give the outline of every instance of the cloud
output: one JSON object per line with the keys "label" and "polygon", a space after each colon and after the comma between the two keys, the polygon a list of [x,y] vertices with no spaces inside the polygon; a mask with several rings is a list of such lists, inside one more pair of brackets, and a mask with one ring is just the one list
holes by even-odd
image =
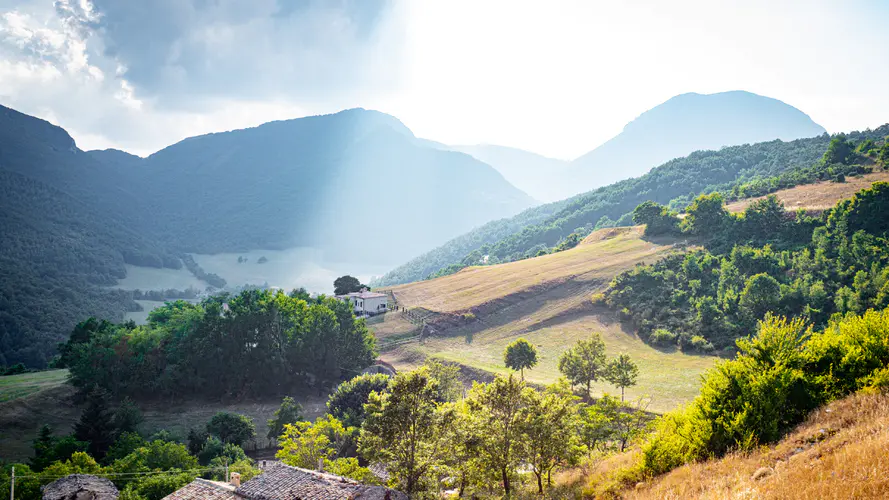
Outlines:
{"label": "cloud", "polygon": [[190,135],[241,127],[348,106],[361,94],[390,92],[398,80],[400,31],[398,6],[386,0],[291,1],[287,0],[175,0],[132,1],[106,0],[0,0],[0,103],[50,120],[68,129],[82,147],[120,147],[143,155]]}

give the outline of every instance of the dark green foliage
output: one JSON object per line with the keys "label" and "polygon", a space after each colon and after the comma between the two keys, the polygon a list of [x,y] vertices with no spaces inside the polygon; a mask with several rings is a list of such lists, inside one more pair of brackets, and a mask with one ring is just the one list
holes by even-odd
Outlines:
{"label": "dark green foliage", "polygon": [[645,225],[645,236],[652,236],[670,234],[677,232],[679,224],[679,220],[675,213],[668,210],[668,208],[652,201],[647,201],[637,206],[633,213],[633,222],[638,225]]}
{"label": "dark green foliage", "polygon": [[212,417],[205,427],[207,432],[211,437],[216,437],[226,444],[234,444],[240,446],[251,439],[255,438],[255,425],[250,417],[242,415],[225,412],[219,412]]}
{"label": "dark green foliage", "polygon": [[[489,264],[510,261],[535,256],[528,254],[528,250],[539,245],[551,249],[578,227],[596,224],[605,216],[626,221],[625,216],[647,200],[675,209],[686,207],[698,194],[719,191],[732,199],[765,195],[780,189],[833,178],[839,171],[847,175],[863,173],[868,169],[860,165],[826,164],[821,160],[832,139],[826,135],[788,142],[776,141],[722,148],[717,151],[699,151],[685,157],[672,160],[639,177],[618,182],[555,204],[540,206],[509,219],[481,227],[399,267],[383,277],[379,284],[389,285],[423,279],[439,270],[459,263],[472,252],[486,245]],[[868,139],[882,139],[889,131],[889,124],[876,129],[847,134],[844,139],[855,142]]]}
{"label": "dark green foliage", "polygon": [[302,406],[291,397],[287,396],[283,400],[279,408],[274,413],[274,418],[267,421],[268,427],[267,439],[271,440],[275,440],[283,434],[285,425],[292,424],[303,420]]}
{"label": "dark green foliage", "polygon": [[0,366],[0,376],[13,375],[21,374],[27,372],[28,370],[23,363],[18,363],[8,367]]}
{"label": "dark green foliage", "polygon": [[201,465],[209,465],[215,458],[224,464],[232,464],[247,458],[245,452],[239,445],[232,443],[225,443],[215,436],[211,436],[206,439],[203,446],[197,455],[197,459]]}
{"label": "dark green foliage", "polygon": [[362,374],[340,384],[330,396],[327,403],[328,412],[348,427],[360,427],[365,417],[365,410],[364,406],[367,402],[371,392],[383,393],[387,391],[389,377],[383,374]]}
{"label": "dark green foliage", "polygon": [[53,431],[50,426],[45,424],[41,428],[33,444],[34,454],[30,461],[31,467],[36,471],[41,471],[51,464],[57,461],[64,461],[71,457],[74,453],[87,451],[89,443],[83,441],[79,441],[72,436],[67,436],[57,437],[53,435]]}
{"label": "dark green foliage", "polygon": [[105,462],[110,463],[123,458],[140,448],[145,446],[149,443],[138,434],[134,432],[123,432],[109,449],[105,457]]}
{"label": "dark green foliage", "polygon": [[537,352],[534,346],[529,342],[523,338],[518,338],[507,346],[504,352],[504,363],[507,367],[521,372],[522,378],[524,369],[529,369],[536,365],[538,361],[537,356]]}
{"label": "dark green foliage", "polygon": [[131,323],[115,324],[90,320],[79,325],[69,342],[61,348],[62,357],[70,371],[72,384],[83,389],[97,384],[118,397],[184,396],[198,394],[202,397],[285,394],[297,386],[328,386],[355,374],[372,363],[376,356],[373,337],[362,320],[357,320],[348,304],[331,298],[306,301],[303,293],[288,295],[281,292],[246,290],[236,296],[218,295],[194,305],[184,301],[170,302],[151,312],[147,326],[137,326]]}
{"label": "dark green foliage", "polygon": [[117,434],[114,422],[114,415],[110,407],[109,397],[107,392],[99,386],[94,386],[87,396],[86,406],[74,428],[74,436],[77,440],[89,443],[88,450],[92,456],[102,458],[113,443]]}
{"label": "dark green foliage", "polygon": [[357,278],[347,275],[334,279],[334,295],[343,295],[354,292],[357,292],[366,287],[365,285],[361,284]]}
{"label": "dark green foliage", "polygon": [[114,425],[118,433],[134,433],[138,432],[138,426],[144,421],[140,410],[134,401],[127,396],[119,405],[114,415]]}
{"label": "dark green foliage", "polygon": [[661,328],[686,334],[675,339],[683,349],[706,350],[730,347],[736,338],[746,335],[767,312],[803,317],[822,326],[833,313],[859,312],[889,306],[889,245],[887,239],[889,223],[884,215],[889,207],[889,183],[877,183],[848,200],[842,201],[820,221],[798,215],[790,218],[776,200],[767,198],[751,205],[742,216],[725,215],[714,202],[707,210],[709,223],[702,225],[700,217],[682,223],[687,230],[697,228],[697,234],[711,250],[671,256],[651,265],[639,266],[616,277],[606,294],[606,302],[636,324],[642,336],[662,345],[670,339],[654,330]]}

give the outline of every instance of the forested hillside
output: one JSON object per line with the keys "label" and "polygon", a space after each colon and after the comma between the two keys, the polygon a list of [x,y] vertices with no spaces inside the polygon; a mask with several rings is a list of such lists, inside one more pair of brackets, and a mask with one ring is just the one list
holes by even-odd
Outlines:
{"label": "forested hillside", "polygon": [[[723,148],[717,151],[701,151],[669,161],[640,177],[619,182],[576,197],[544,220],[531,224],[524,224],[510,235],[495,240],[484,234],[476,234],[474,239],[483,243],[460,255],[457,239],[390,272],[382,278],[381,284],[393,284],[425,279],[430,273],[429,269],[443,262],[442,255],[454,255],[447,264],[439,267],[454,270],[469,265],[510,261],[534,256],[558,247],[564,241],[575,242],[595,228],[632,224],[631,211],[644,201],[654,201],[675,208],[685,207],[697,194],[719,191],[737,195],[757,196],[792,185],[832,178],[844,172],[850,174],[866,171],[860,164],[874,161],[851,151],[840,151],[826,160],[824,155],[832,139],[828,135],[788,142],[776,141]],[[844,137],[854,148],[869,141],[882,141],[889,133],[889,124],[874,130],[851,133]],[[479,257],[486,255],[488,260],[480,262]]]}
{"label": "forested hillside", "polygon": [[487,221],[516,213],[530,206],[534,200],[505,181],[493,168],[464,154],[425,146],[397,119],[381,113],[356,109],[332,115],[269,123],[260,127],[187,139],[144,159],[116,150],[83,152],[63,128],[0,106],[0,229],[3,233],[0,302],[0,365],[45,366],[76,323],[89,315],[119,321],[125,311],[138,309],[131,295],[110,289],[127,274],[124,264],[153,267],[186,267],[207,284],[219,287],[225,282],[200,270],[185,254],[312,247],[336,256],[367,259],[406,259]]}

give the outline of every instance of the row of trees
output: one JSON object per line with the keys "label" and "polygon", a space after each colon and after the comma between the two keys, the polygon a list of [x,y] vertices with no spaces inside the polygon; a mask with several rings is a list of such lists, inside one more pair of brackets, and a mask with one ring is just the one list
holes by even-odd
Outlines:
{"label": "row of trees", "polygon": [[[559,370],[572,385],[585,387],[585,393],[588,399],[592,398],[591,385],[602,379],[621,389],[621,401],[623,401],[625,389],[636,384],[638,373],[638,368],[629,355],[622,352],[612,360],[607,360],[604,341],[598,333],[594,333],[589,339],[579,341],[561,355],[558,364]],[[537,363],[537,352],[535,347],[524,338],[519,338],[508,345],[504,352],[504,364],[513,370],[520,371],[521,379],[524,380],[524,370],[533,368]]]}
{"label": "row of trees", "polygon": [[90,319],[77,326],[66,344],[60,347],[60,364],[69,368],[73,384],[83,390],[98,385],[116,397],[177,397],[194,394],[204,397],[285,394],[296,386],[323,389],[358,373],[376,358],[375,341],[362,320],[356,319],[349,305],[331,298],[312,299],[303,290],[286,293],[251,289],[234,296],[224,294],[211,297],[196,305],[183,301],[171,302],[150,312],[147,326],[138,326],[132,323],[115,324]]}
{"label": "row of trees", "polygon": [[[861,313],[870,308],[882,309],[889,305],[889,222],[884,215],[889,207],[889,183],[875,183],[816,219],[784,213],[782,204],[772,197],[753,203],[740,215],[728,214],[719,195],[701,196],[694,202],[683,221],[672,225],[702,243],[708,249],[670,256],[652,265],[642,265],[615,277],[603,299],[613,308],[638,326],[641,334],[655,343],[677,343],[684,349],[706,350],[733,346],[734,339],[747,335],[768,312],[803,318],[817,325],[824,325],[834,313]],[[649,228],[666,226],[662,221],[673,216],[656,216],[651,203],[637,208],[641,222],[650,223]]]}

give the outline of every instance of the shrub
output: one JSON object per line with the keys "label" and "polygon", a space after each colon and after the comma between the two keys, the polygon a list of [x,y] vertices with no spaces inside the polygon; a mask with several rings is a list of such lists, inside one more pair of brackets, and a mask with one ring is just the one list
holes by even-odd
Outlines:
{"label": "shrub", "polygon": [[663,328],[660,328],[655,330],[650,334],[649,338],[649,342],[654,345],[664,346],[675,345],[677,340],[677,335]]}
{"label": "shrub", "polygon": [[684,351],[687,345],[688,349],[697,352],[708,353],[714,350],[713,344],[708,341],[703,337],[699,335],[691,336],[687,343],[682,344]]}

